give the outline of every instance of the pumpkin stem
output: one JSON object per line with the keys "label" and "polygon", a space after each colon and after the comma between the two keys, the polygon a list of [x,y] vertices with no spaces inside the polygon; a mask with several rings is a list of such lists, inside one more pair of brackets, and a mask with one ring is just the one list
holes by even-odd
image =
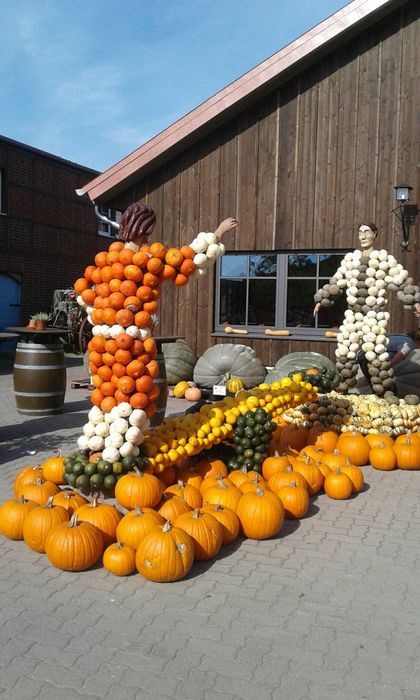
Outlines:
{"label": "pumpkin stem", "polygon": [[17,500],[18,503],[23,504],[27,502],[23,495],[21,495]]}
{"label": "pumpkin stem", "polygon": [[185,489],[185,482],[182,480],[178,480],[177,484],[180,490],[181,488],[181,490]]}
{"label": "pumpkin stem", "polygon": [[37,477],[36,482],[35,480],[35,485],[37,486],[41,486],[44,482],[44,480],[41,475],[41,477]]}
{"label": "pumpkin stem", "polygon": [[135,508],[136,513],[136,517],[138,517],[144,515],[144,512],[139,505],[136,505]]}
{"label": "pumpkin stem", "polygon": [[295,481],[291,481],[289,485],[290,487],[295,488],[297,487],[297,483]]}
{"label": "pumpkin stem", "polygon": [[122,549],[124,548],[124,544],[119,540],[117,540],[117,542],[115,544],[115,548],[118,549]]}
{"label": "pumpkin stem", "polygon": [[54,496],[49,496],[48,499],[47,503],[44,504],[44,507],[47,508],[52,508],[53,506],[53,500]]}
{"label": "pumpkin stem", "polygon": [[202,516],[201,512],[199,508],[196,508],[193,512],[192,516],[194,519],[198,519],[198,518],[202,517]]}
{"label": "pumpkin stem", "polygon": [[220,504],[215,504],[213,507],[214,510],[217,511],[223,511],[224,509],[224,507]]}
{"label": "pumpkin stem", "polygon": [[164,525],[162,529],[163,532],[166,533],[171,531],[172,527],[171,522],[168,520],[167,520]]}
{"label": "pumpkin stem", "polygon": [[78,516],[77,514],[73,514],[70,519],[69,524],[68,522],[68,527],[76,527],[78,524]]}
{"label": "pumpkin stem", "polygon": [[218,483],[218,487],[225,489],[229,487],[227,485],[224,481],[222,476],[220,475],[216,477],[216,479]]}
{"label": "pumpkin stem", "polygon": [[291,465],[288,465],[286,468],[286,472],[288,473],[292,473],[293,471],[293,469]]}
{"label": "pumpkin stem", "polygon": [[259,486],[258,485],[255,491],[256,495],[261,496],[265,495],[265,493],[264,489]]}
{"label": "pumpkin stem", "polygon": [[136,466],[134,466],[133,469],[137,478],[141,478],[144,477],[144,472],[143,472]]}
{"label": "pumpkin stem", "polygon": [[98,501],[99,495],[98,493],[94,493],[92,499],[91,503],[90,504],[89,503],[90,507],[94,508],[98,506]]}

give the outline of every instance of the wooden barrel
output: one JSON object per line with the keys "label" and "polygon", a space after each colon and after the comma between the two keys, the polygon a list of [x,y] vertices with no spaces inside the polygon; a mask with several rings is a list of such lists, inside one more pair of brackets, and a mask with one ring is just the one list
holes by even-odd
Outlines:
{"label": "wooden barrel", "polygon": [[164,420],[167,402],[168,390],[167,379],[164,356],[163,354],[161,341],[156,340],[157,354],[155,359],[158,363],[159,369],[159,374],[157,378],[153,380],[154,384],[158,386],[160,393],[156,401],[157,410],[150,420],[151,426],[154,427],[161,425]]}
{"label": "wooden barrel", "polygon": [[14,386],[17,409],[19,413],[30,415],[43,415],[56,414],[62,412],[64,403],[66,384],[66,371],[63,346],[61,342],[55,343],[45,343],[19,342],[17,345],[14,368]]}

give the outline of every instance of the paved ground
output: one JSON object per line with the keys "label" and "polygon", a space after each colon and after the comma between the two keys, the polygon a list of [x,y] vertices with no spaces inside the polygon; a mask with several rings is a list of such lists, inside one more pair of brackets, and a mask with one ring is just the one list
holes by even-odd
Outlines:
{"label": "paved ground", "polygon": [[[72,700],[76,698],[214,700],[420,700],[420,525],[419,500],[420,472],[381,473],[365,467],[366,490],[350,501],[335,502],[322,495],[313,502],[310,518],[285,527],[278,538],[263,542],[242,541],[224,550],[215,561],[195,565],[189,577],[177,583],[160,585],[147,582],[138,574],[122,580],[99,568],[77,574],[64,573],[50,566],[45,556],[33,553],[22,543],[1,539],[0,597],[1,645],[0,695],[8,700],[31,698]],[[51,454],[56,447],[72,448],[89,406],[86,392],[68,389],[65,413],[52,418],[24,419],[15,411],[10,367],[0,360],[0,502],[12,496],[12,482],[17,469]],[[69,367],[68,377],[81,376],[79,366]],[[172,402],[168,409],[180,408],[179,402]]]}

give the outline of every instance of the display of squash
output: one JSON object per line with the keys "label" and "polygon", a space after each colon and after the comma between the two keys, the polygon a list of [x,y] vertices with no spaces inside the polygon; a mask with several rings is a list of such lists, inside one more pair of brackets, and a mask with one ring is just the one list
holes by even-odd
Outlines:
{"label": "display of squash", "polygon": [[184,340],[178,339],[175,343],[162,343],[162,350],[164,357],[167,379],[169,385],[174,385],[181,381],[185,381],[192,380],[193,376],[193,372],[197,359],[196,355]]}
{"label": "display of squash", "polygon": [[266,374],[265,367],[262,362],[257,356],[253,348],[245,345],[235,344],[218,344],[208,348],[198,360],[195,366],[193,376],[194,382],[202,387],[211,388],[215,385],[224,384],[224,379],[227,374],[241,379],[246,388],[251,388],[256,386],[264,381]]}
{"label": "display of squash", "polygon": [[320,371],[324,368],[329,371],[334,377],[336,373],[335,365],[326,357],[319,353],[308,351],[294,352],[281,357],[267,374],[266,379],[266,383],[272,383],[291,373],[296,373],[302,371],[316,368]]}

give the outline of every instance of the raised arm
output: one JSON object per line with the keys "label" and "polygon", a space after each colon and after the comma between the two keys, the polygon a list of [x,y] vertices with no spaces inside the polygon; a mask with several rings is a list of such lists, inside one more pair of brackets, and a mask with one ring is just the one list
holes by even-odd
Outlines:
{"label": "raised arm", "polygon": [[314,316],[317,315],[321,307],[328,308],[333,306],[336,300],[343,292],[347,284],[346,273],[346,269],[344,262],[347,257],[346,255],[341,264],[334,275],[322,288],[318,290],[314,296],[315,305],[314,308]]}
{"label": "raised arm", "polygon": [[224,254],[225,250],[225,246],[221,241],[222,237],[229,231],[236,227],[238,223],[235,218],[229,217],[221,222],[214,232],[200,232],[194,240],[189,245],[196,253],[193,259],[196,269],[194,276],[200,277],[206,274],[209,266],[215,263],[217,258]]}
{"label": "raised arm", "polygon": [[393,256],[389,255],[386,261],[388,265],[387,274],[384,281],[388,283],[388,289],[393,290],[397,292],[397,297],[403,304],[405,308],[413,308],[416,317],[420,317],[420,287],[414,283],[414,279],[409,276],[409,272],[404,268],[402,264],[397,262]]}

